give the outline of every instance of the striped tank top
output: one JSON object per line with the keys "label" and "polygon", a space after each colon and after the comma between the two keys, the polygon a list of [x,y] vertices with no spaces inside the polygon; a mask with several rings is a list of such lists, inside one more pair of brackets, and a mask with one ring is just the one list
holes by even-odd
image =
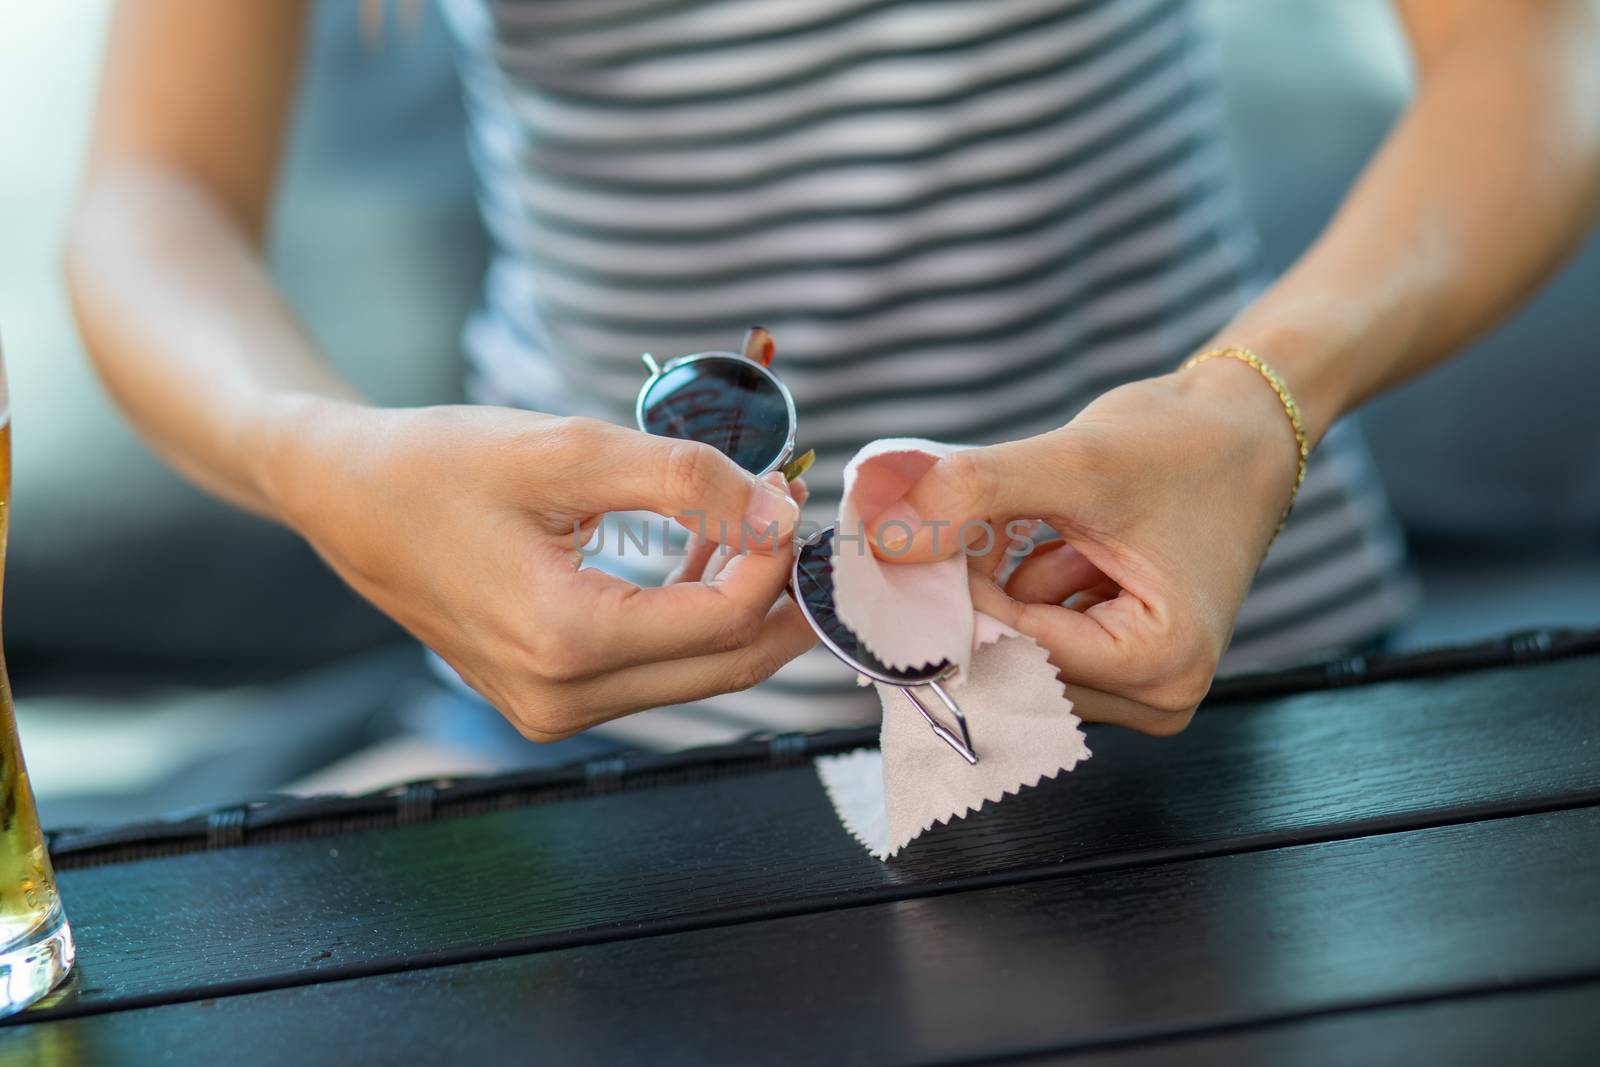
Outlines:
{"label": "striped tank top", "polygon": [[[1252,292],[1251,242],[1230,181],[1214,67],[1191,3],[1173,0],[443,0],[456,39],[483,214],[496,248],[481,307],[465,331],[474,400],[630,423],[645,350],[661,356],[735,348],[750,323],[767,325],[778,340],[777,370],[796,395],[802,447],[816,448],[807,518],[826,523],[838,512],[843,464],[869,439],[902,435],[981,445],[1051,430],[1110,387],[1168,371],[1223,324]],[[1313,457],[1293,518],[1270,552],[1243,607],[1224,669],[1277,665],[1367,640],[1393,626],[1414,597],[1398,533],[1353,426],[1338,426]],[[676,745],[715,741],[757,730],[811,729],[871,719],[877,701],[820,649],[801,658],[755,690],[629,717],[609,727],[633,744]]]}

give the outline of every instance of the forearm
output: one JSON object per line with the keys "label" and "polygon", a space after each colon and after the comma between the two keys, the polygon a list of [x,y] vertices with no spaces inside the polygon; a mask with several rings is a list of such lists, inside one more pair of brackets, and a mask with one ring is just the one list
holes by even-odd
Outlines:
{"label": "forearm", "polygon": [[94,173],[86,186],[67,246],[67,276],[80,330],[104,381],[141,434],[186,476],[237,505],[277,518],[263,466],[275,438],[308,421],[309,409],[320,404],[329,410],[361,398],[323,359],[276,292],[253,240],[209,195],[171,169],[124,165]]}
{"label": "forearm", "polygon": [[1600,201],[1600,26],[1591,4],[1557,4],[1473,6],[1471,19],[1424,55],[1418,95],[1322,236],[1282,279],[1217,335],[1216,343],[1250,346],[1276,366],[1297,397],[1315,441],[1333,421],[1378,393],[1436,364],[1510,311],[1583,240]]}

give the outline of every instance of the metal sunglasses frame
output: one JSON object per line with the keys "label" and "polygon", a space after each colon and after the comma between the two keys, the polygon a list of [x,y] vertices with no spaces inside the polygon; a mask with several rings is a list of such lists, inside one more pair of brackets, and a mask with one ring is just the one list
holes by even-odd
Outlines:
{"label": "metal sunglasses frame", "polygon": [[641,359],[651,372],[649,379],[641,386],[635,405],[636,424],[641,431],[650,433],[645,422],[646,403],[653,387],[669,372],[695,363],[717,361],[734,361],[759,372],[776,388],[783,399],[787,414],[787,427],[784,443],[778,455],[763,470],[751,472],[760,478],[784,467],[793,457],[796,442],[798,419],[793,396],[785,384],[766,366],[741,354],[729,352],[711,351],[678,357],[660,365],[650,353],[643,353]]}
{"label": "metal sunglasses frame", "polygon": [[[791,575],[790,592],[806,620],[823,644],[839,660],[866,677],[900,689],[938,737],[970,765],[977,765],[978,759],[964,713],[942,684],[955,673],[955,667],[947,662],[932,668],[926,676],[896,677],[859,662],[840,647],[813,615],[798,587],[804,548],[813,546],[835,529],[829,525],[795,544],[795,558]],[[635,423],[642,432],[650,432],[645,423],[645,408],[652,389],[670,371],[699,362],[732,360],[758,371],[777,389],[785,404],[787,423],[784,443],[778,454],[763,470],[752,472],[760,477],[781,469],[793,458],[798,428],[797,412],[793,397],[786,385],[764,364],[739,353],[711,351],[678,357],[661,365],[648,351],[640,357],[651,373],[640,389],[635,404]],[[959,736],[936,717],[914,690],[929,687],[954,717],[959,730]]]}
{"label": "metal sunglasses frame", "polygon": [[[959,706],[942,684],[956,672],[953,664],[942,663],[930,668],[926,676],[894,676],[862,663],[839,646],[814,616],[805,598],[800,594],[800,578],[805,549],[814,546],[836,529],[830,525],[797,542],[790,586],[791,596],[818,637],[834,656],[859,673],[875,681],[894,686],[902,691],[938,737],[971,765],[977,765],[978,756],[972,743],[967,719]],[[960,731],[959,735],[939,721],[914,690],[929,687],[954,717]]]}

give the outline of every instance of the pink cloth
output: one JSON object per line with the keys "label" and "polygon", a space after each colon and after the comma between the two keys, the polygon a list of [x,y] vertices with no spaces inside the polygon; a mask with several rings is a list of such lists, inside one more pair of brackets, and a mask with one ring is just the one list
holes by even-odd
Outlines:
{"label": "pink cloth", "polygon": [[[925,831],[1071,768],[1090,755],[1078,720],[1043,647],[972,607],[965,556],[924,564],[885,563],[874,556],[864,537],[935,463],[957,447],[916,439],[885,439],[866,446],[847,466],[834,561],[835,608],[842,619],[877,657],[897,669],[950,660],[960,672],[944,685],[966,714],[979,763],[971,766],[934,734],[899,687],[876,684],[884,715],[879,748],[817,759],[817,771],[845,827],[877,858],[886,859]],[[941,720],[952,718],[930,691],[923,701]],[[940,536],[957,537],[955,530],[943,529]]]}

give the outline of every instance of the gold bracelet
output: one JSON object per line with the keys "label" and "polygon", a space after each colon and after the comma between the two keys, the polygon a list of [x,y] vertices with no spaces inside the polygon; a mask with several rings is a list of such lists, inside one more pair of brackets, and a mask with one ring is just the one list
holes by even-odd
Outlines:
{"label": "gold bracelet", "polygon": [[1273,368],[1252,351],[1239,347],[1223,347],[1202,352],[1188,358],[1179,367],[1179,371],[1185,371],[1213,358],[1232,358],[1247,363],[1263,376],[1276,393],[1291,424],[1297,447],[1297,473],[1289,502],[1285,507],[1273,536],[1273,541],[1283,529],[1292,510],[1300,487],[1305,477],[1310,450],[1299,408],[1283,380]]}

